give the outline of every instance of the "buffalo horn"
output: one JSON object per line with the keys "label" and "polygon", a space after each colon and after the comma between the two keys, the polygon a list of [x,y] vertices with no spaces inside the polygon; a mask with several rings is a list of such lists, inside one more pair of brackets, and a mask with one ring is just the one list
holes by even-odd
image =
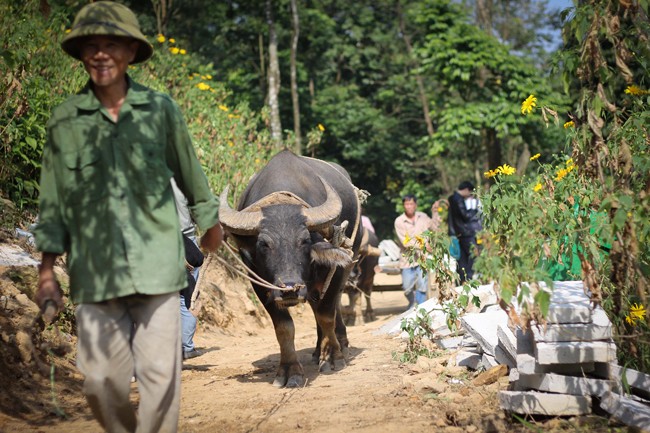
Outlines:
{"label": "buffalo horn", "polygon": [[232,208],[228,203],[228,198],[229,186],[226,187],[220,196],[219,219],[223,227],[232,234],[247,236],[259,234],[259,227],[262,216],[262,212],[260,211],[248,212],[238,211]]}
{"label": "buffalo horn", "polygon": [[310,231],[320,231],[328,227],[339,218],[342,208],[342,203],[338,194],[320,175],[319,178],[325,188],[327,196],[325,202],[318,206],[310,208],[305,208],[301,211],[307,220],[307,226]]}

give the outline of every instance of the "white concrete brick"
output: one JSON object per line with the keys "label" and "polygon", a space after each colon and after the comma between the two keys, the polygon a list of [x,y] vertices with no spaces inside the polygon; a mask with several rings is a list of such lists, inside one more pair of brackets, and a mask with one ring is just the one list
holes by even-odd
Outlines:
{"label": "white concrete brick", "polygon": [[500,365],[499,364],[494,356],[484,353],[483,353],[481,361],[482,366],[487,370],[495,366]]}
{"label": "white concrete brick", "polygon": [[498,325],[497,330],[498,346],[502,347],[509,355],[512,360],[516,359],[517,351],[517,340],[514,333],[510,329],[508,326]]}
{"label": "white concrete brick", "polygon": [[516,360],[516,366],[520,373],[521,374],[533,374],[554,373],[579,376],[583,376],[584,374],[594,371],[594,362],[566,364],[557,364],[541,365],[538,363],[533,355],[525,354],[518,354]]}
{"label": "white concrete brick", "polygon": [[610,392],[615,385],[614,381],[608,380],[569,376],[551,373],[543,374],[528,375],[520,374],[516,386],[516,390],[524,390],[531,389],[562,394],[601,396],[606,392]]}
{"label": "white concrete brick", "polygon": [[601,400],[600,407],[612,415],[612,417],[622,422],[628,426],[636,427],[645,432],[650,432],[650,408],[646,405],[623,396],[613,393],[607,393]]}
{"label": "white concrete brick", "polygon": [[625,375],[625,383],[630,387],[631,392],[647,399],[650,399],[650,375],[628,368],[622,367],[613,362],[611,363],[602,363],[596,364],[595,375],[605,378],[611,379],[621,384],[621,387],[625,387],[622,379]]}
{"label": "white concrete brick", "polygon": [[516,363],[515,358],[511,357],[509,353],[505,349],[504,350],[500,344],[495,347],[495,353],[494,357],[498,363],[506,365],[510,368],[516,368]]}
{"label": "white concrete brick", "polygon": [[560,415],[582,415],[591,413],[591,397],[559,394],[540,393],[532,391],[527,392],[519,391],[499,391],[500,407],[505,410],[520,414],[526,414],[549,415],[555,416]]}
{"label": "white concrete brick", "polygon": [[535,357],[538,363],[542,365],[551,364],[566,364],[592,362],[608,362],[616,360],[616,345],[612,342],[595,341],[597,342],[567,342],[547,343],[541,342],[535,344]]}
{"label": "white concrete brick", "polygon": [[566,303],[560,304],[550,303],[547,319],[548,323],[565,324],[584,324],[591,323],[592,320],[591,315],[591,306],[587,303]]}
{"label": "white concrete brick", "polygon": [[481,365],[482,361],[482,354],[474,352],[466,351],[460,351],[456,356],[455,361],[457,366],[466,367],[473,370],[478,370]]}
{"label": "white concrete brick", "polygon": [[608,340],[612,338],[612,325],[603,309],[599,306],[592,311],[592,323],[578,324],[547,324],[546,326],[533,324],[531,328],[534,334],[535,341],[547,342],[580,341]]}
{"label": "white concrete brick", "polygon": [[495,355],[495,348],[498,343],[497,330],[498,325],[506,326],[508,321],[507,313],[501,309],[483,313],[467,314],[460,318],[463,327],[477,342],[486,354]]}

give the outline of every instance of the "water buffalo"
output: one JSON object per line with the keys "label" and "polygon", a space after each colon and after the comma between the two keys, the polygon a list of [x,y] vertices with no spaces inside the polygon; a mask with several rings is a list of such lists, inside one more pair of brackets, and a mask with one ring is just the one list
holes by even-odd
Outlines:
{"label": "water buffalo", "polygon": [[345,366],[344,351],[348,345],[346,329],[340,314],[340,297],[360,244],[360,205],[357,191],[345,170],[338,165],[311,158],[298,156],[287,150],[277,153],[251,180],[243,193],[235,210],[228,205],[228,188],[221,193],[219,214],[221,223],[228,235],[234,238],[242,258],[254,273],[283,290],[265,287],[257,282],[253,282],[253,288],[272,319],[281,354],[280,365],[273,383],[277,387],[298,387],[304,383],[304,370],[296,354],[294,342],[295,328],[288,308],[306,300],[313,310],[317,324],[317,340],[314,358],[319,360],[319,371],[324,372]]}
{"label": "water buffalo", "polygon": [[349,279],[346,285],[345,290],[349,298],[349,305],[344,308],[344,321],[346,325],[354,325],[359,324],[362,315],[361,298],[365,298],[366,308],[363,314],[363,321],[368,322],[375,321],[375,317],[371,302],[371,295],[374,284],[375,268],[378,264],[379,258],[381,252],[378,248],[379,240],[376,234],[373,231],[367,230],[364,226],[362,239],[359,251],[359,258],[353,266]]}

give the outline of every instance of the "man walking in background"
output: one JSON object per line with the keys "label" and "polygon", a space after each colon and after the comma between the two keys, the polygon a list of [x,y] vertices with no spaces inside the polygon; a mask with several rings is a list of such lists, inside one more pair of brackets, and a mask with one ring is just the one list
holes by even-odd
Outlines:
{"label": "man walking in background", "polygon": [[[417,211],[417,200],[415,196],[410,194],[404,196],[402,200],[404,209],[404,213],[399,216],[395,219],[394,226],[396,234],[402,248],[416,246],[417,242],[415,238],[427,230],[434,230],[437,228],[433,220],[423,212]],[[400,265],[404,294],[408,301],[408,310],[416,304],[421,304],[427,299],[428,287],[428,277],[418,265],[410,264],[403,254],[400,257]]]}
{"label": "man walking in background", "polygon": [[[178,107],[169,96],[155,92],[133,81],[126,73],[129,64],[143,62],[151,57],[153,49],[141,32],[137,19],[131,10],[119,3],[100,1],[84,6],[77,15],[71,30],[61,42],[65,52],[82,62],[90,78],[85,87],[54,110],[48,123],[41,175],[39,224],[35,230],[36,245],[43,252],[35,300],[42,310],[49,305],[62,309],[62,294],[53,270],[56,256],[66,253],[70,282],[70,296],[75,303],[78,333],[77,366],[85,376],[83,390],[94,415],[104,430],[111,432],[176,432],[179,418],[181,364],[179,291],[187,285],[182,237],[170,182],[172,176],[187,199],[193,218],[205,233],[200,244],[210,251],[218,248],[222,240],[222,231],[218,221],[218,207],[193,148],[190,136]],[[136,373],[140,397],[137,414],[129,398],[131,378]]]}
{"label": "man walking in background", "polygon": [[472,210],[467,208],[465,200],[471,196],[475,188],[473,184],[469,181],[465,181],[460,183],[457,190],[449,197],[448,228],[448,235],[457,237],[460,245],[460,256],[457,267],[460,283],[461,284],[472,279],[473,273],[474,256],[477,247],[476,234],[480,226],[480,222],[478,214],[478,206],[473,206]]}

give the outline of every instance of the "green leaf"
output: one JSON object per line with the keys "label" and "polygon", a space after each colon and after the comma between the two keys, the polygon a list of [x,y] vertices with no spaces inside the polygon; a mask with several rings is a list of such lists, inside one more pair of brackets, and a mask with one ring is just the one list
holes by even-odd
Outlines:
{"label": "green leaf", "polygon": [[534,297],[535,303],[539,308],[543,316],[547,317],[549,309],[550,303],[550,293],[544,290],[540,290]]}

